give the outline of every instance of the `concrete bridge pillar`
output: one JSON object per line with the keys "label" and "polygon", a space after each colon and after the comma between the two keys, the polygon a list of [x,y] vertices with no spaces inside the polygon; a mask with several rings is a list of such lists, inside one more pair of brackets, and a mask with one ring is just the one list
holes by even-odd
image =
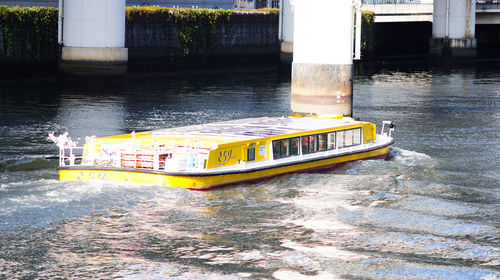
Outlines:
{"label": "concrete bridge pillar", "polygon": [[476,5],[476,0],[434,0],[432,37],[430,40],[430,55],[434,56],[455,57],[473,57],[477,55],[477,41],[475,37]]}
{"label": "concrete bridge pillar", "polygon": [[125,44],[125,0],[64,0],[63,9],[64,17],[63,24],[62,41],[63,45],[61,57],[60,70],[66,73],[81,75],[101,76],[114,75],[125,75],[127,71],[128,49],[124,48]]}
{"label": "concrete bridge pillar", "polygon": [[353,12],[352,0],[295,0],[294,43],[292,71],[291,102],[292,114],[309,115],[329,114],[351,116],[352,112],[353,66],[352,36]]}
{"label": "concrete bridge pillar", "polygon": [[281,48],[280,57],[281,63],[290,65],[293,60],[293,44],[294,22],[294,18],[295,4],[290,0],[281,0],[280,5],[280,17],[279,26],[280,30],[279,35],[280,33]]}

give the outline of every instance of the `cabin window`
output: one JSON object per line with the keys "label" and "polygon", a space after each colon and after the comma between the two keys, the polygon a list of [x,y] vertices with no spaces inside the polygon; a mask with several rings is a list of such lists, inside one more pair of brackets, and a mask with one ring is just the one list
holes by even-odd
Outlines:
{"label": "cabin window", "polygon": [[328,133],[327,136],[327,150],[335,149],[335,132],[331,132],[333,133]]}
{"label": "cabin window", "polygon": [[340,130],[342,131],[324,133],[320,134],[304,136],[300,138],[301,140],[302,154],[314,153],[315,152],[336,149],[334,148],[339,148],[348,147],[356,145],[360,145],[362,140],[361,128],[354,128],[356,129]]}
{"label": "cabin window", "polygon": [[291,138],[279,140],[273,140],[273,158],[276,159],[291,156],[300,154],[299,153],[299,138],[297,137],[295,138]]}
{"label": "cabin window", "polygon": [[254,161],[255,159],[255,147],[251,147],[247,149],[247,161]]}
{"label": "cabin window", "polygon": [[290,155],[298,155],[299,153],[299,138],[297,137],[295,138],[291,138],[290,141]]}
{"label": "cabin window", "polygon": [[344,147],[353,146],[353,130],[348,129],[350,130],[344,130]]}
{"label": "cabin window", "polygon": [[290,155],[290,149],[289,151],[290,145],[290,140],[288,139],[283,139],[285,140],[280,140],[281,144],[281,148],[280,157],[285,157]]}
{"label": "cabin window", "polygon": [[327,149],[327,134],[319,134],[318,137],[318,151],[323,151]]}
{"label": "cabin window", "polygon": [[326,133],[314,135],[305,136],[301,137],[302,145],[302,154],[314,153],[315,152],[329,150],[335,148],[335,133],[334,132],[330,133]]}
{"label": "cabin window", "polygon": [[281,141],[277,140],[273,141],[273,158],[276,159],[280,158],[281,145]]}
{"label": "cabin window", "polygon": [[353,146],[362,144],[361,143],[361,128],[354,128],[356,129],[351,129],[340,131],[337,132],[337,144],[338,148],[347,147]]}
{"label": "cabin window", "polygon": [[303,136],[302,138],[301,136],[302,150],[302,154],[305,154],[309,153],[309,138],[307,136]]}
{"label": "cabin window", "polygon": [[352,130],[354,131],[353,136],[353,145],[360,145],[362,144],[361,135],[361,128],[359,128]]}
{"label": "cabin window", "polygon": [[345,131],[337,131],[337,147],[339,148],[343,148],[345,146],[344,143],[344,139]]}
{"label": "cabin window", "polygon": [[309,152],[312,153],[317,151],[318,149],[318,140],[317,135],[310,135],[309,138]]}

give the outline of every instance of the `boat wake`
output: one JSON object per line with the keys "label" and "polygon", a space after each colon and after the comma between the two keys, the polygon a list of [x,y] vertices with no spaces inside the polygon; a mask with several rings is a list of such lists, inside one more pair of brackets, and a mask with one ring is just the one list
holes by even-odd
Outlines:
{"label": "boat wake", "polygon": [[26,158],[16,159],[7,159],[0,163],[0,171],[31,171],[45,169],[55,169],[58,165],[57,157],[49,156],[41,156],[39,157]]}
{"label": "boat wake", "polygon": [[14,180],[0,176],[0,230],[22,226],[43,227],[51,224],[55,224],[75,216],[88,215],[93,212],[111,207],[129,207],[137,203],[140,199],[148,199],[164,189],[153,186],[143,186],[135,184],[94,181],[80,182],[62,182],[56,179],[45,179],[35,180],[31,178],[20,181]]}
{"label": "boat wake", "polygon": [[421,166],[422,167],[435,167],[436,162],[431,156],[421,153],[414,151],[407,150],[400,148],[395,147],[391,147],[391,148],[388,160],[407,166],[417,167]]}

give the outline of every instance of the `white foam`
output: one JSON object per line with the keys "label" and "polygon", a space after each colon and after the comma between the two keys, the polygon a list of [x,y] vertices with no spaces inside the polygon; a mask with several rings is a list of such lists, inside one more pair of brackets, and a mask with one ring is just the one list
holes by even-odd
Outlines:
{"label": "white foam", "polygon": [[331,280],[342,279],[337,276],[329,272],[322,271],[315,275],[308,275],[302,274],[298,272],[284,269],[281,269],[273,273],[273,277],[279,280],[292,280],[296,279],[301,280],[309,280],[307,279],[314,280]]}
{"label": "white foam", "polygon": [[432,167],[436,164],[433,158],[425,154],[414,151],[407,150],[395,147],[392,147],[390,153],[393,158],[394,158],[394,162],[407,166],[419,166]]}

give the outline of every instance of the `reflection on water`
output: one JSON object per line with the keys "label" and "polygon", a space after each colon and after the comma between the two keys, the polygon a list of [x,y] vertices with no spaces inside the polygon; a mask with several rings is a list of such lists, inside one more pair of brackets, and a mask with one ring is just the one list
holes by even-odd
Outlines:
{"label": "reflection on water", "polygon": [[244,185],[207,192],[198,192],[152,186],[90,182],[82,183],[58,182],[53,156],[57,151],[46,139],[47,132],[69,132],[75,138],[90,135],[105,135],[244,117],[288,115],[289,111],[289,81],[278,81],[274,73],[155,79],[125,82],[117,86],[26,85],[0,86],[0,144],[4,149],[0,155],[0,278],[16,279],[114,279],[482,279],[487,280],[500,278],[499,213],[498,171],[500,74],[495,68],[479,67],[473,69],[445,72],[429,69],[381,69],[373,75],[356,77],[355,116],[378,123],[387,119],[397,122],[396,141],[388,161],[369,161],[350,163],[330,172],[287,175],[254,185]]}

